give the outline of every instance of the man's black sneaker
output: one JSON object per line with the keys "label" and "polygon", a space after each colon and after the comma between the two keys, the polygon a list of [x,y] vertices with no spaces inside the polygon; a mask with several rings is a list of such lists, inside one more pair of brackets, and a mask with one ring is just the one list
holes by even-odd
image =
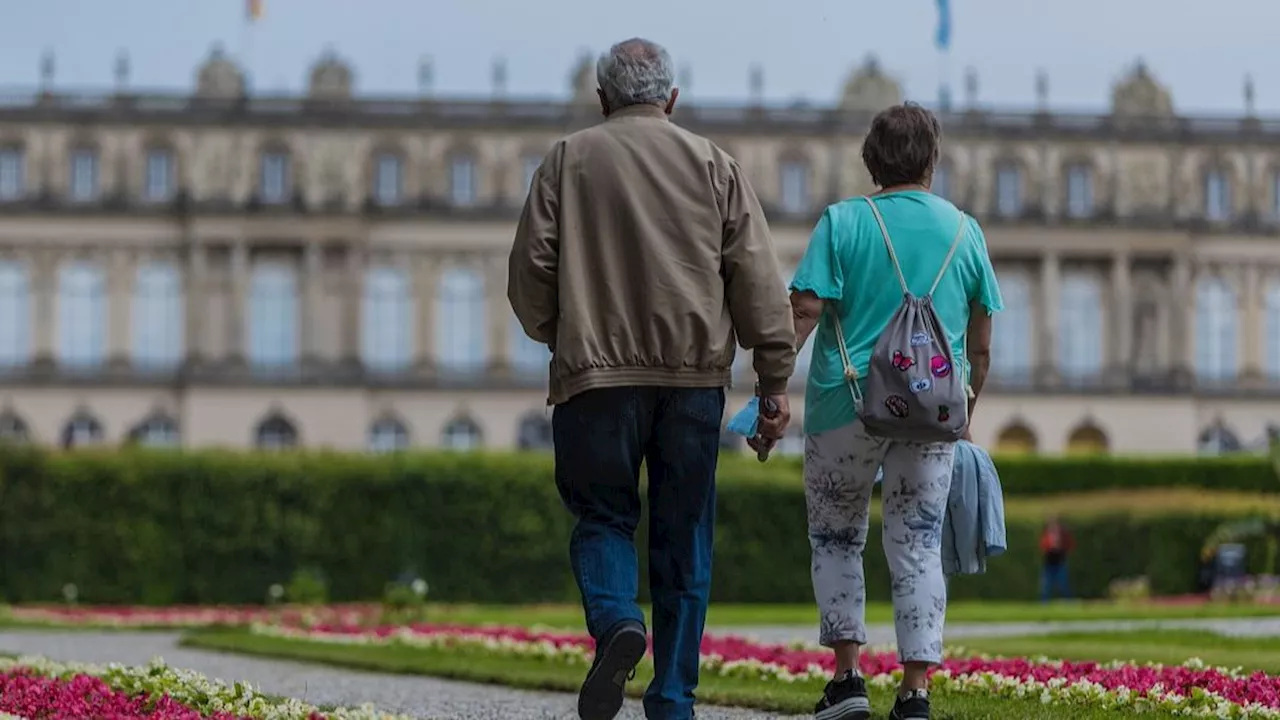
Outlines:
{"label": "man's black sneaker", "polygon": [[623,705],[625,684],[634,674],[635,668],[644,656],[647,649],[647,637],[643,626],[637,622],[624,620],[597,643],[596,654],[589,672],[579,693],[578,710],[581,720],[612,720],[618,713]]}
{"label": "man's black sneaker", "polygon": [[930,720],[930,704],[927,691],[918,689],[899,694],[889,716],[889,720]]}
{"label": "man's black sneaker", "polygon": [[866,720],[871,717],[870,705],[864,678],[850,670],[828,682],[821,699],[816,705],[814,715],[815,720]]}

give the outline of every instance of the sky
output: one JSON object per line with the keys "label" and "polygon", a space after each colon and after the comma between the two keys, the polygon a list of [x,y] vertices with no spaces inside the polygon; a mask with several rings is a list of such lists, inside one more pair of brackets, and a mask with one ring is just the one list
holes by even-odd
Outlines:
{"label": "sky", "polygon": [[584,51],[598,53],[617,40],[640,35],[664,44],[690,75],[681,92],[685,102],[745,100],[751,64],[764,67],[766,99],[782,103],[802,99],[818,104],[834,102],[848,73],[871,54],[903,84],[907,98],[933,102],[941,75],[949,76],[957,102],[961,101],[965,67],[977,70],[980,103],[1012,109],[1033,107],[1036,70],[1049,74],[1051,108],[1076,111],[1105,110],[1113,83],[1139,58],[1172,90],[1175,107],[1185,113],[1242,114],[1244,76],[1254,75],[1258,112],[1280,116],[1280,3],[1273,0],[1069,0],[952,0],[953,46],[944,59],[933,46],[937,17],[936,0],[639,0],[631,2],[572,0],[263,0],[264,16],[250,28],[245,21],[245,0],[7,0],[9,18],[0,27],[0,86],[32,88],[38,83],[41,54],[52,49],[56,63],[55,86],[70,89],[110,88],[116,56],[123,49],[130,57],[132,87],[163,89],[190,89],[197,66],[216,42],[250,68],[255,90],[301,90],[311,63],[328,47],[353,64],[360,94],[416,94],[420,59],[431,57],[436,95],[482,97],[492,94],[491,68],[496,57],[507,60],[509,96],[567,96],[570,70]]}

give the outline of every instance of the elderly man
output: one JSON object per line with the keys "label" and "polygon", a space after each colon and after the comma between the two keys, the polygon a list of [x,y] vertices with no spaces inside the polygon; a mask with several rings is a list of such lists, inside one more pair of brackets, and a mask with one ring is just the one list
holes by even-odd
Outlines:
{"label": "elderly man", "polygon": [[552,348],[550,379],[556,482],[563,501],[576,518],[569,553],[597,654],[579,695],[579,715],[586,720],[612,719],[621,708],[625,683],[647,648],[643,613],[637,604],[638,564],[633,538],[640,516],[639,471],[647,465],[650,512],[649,555],[655,677],[644,698],[648,718],[683,720],[691,717],[711,574],[716,469],[723,412],[737,342],[752,350],[761,394],[775,403],[780,412],[760,419],[758,443],[768,446],[782,437],[790,416],[785,387],[794,367],[795,339],[787,294],[762,208],[738,164],[710,141],[668,122],[677,99],[671,58],[660,45],[634,38],[615,45],[597,61],[598,94],[606,121],[558,141],[534,176],[510,257],[508,299],[528,336]]}

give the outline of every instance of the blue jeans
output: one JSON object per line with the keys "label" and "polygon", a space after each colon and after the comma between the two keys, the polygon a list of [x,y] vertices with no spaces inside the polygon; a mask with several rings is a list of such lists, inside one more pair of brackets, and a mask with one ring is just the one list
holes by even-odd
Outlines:
{"label": "blue jeans", "polygon": [[649,530],[649,572],[655,676],[643,699],[649,720],[688,720],[692,715],[711,576],[715,498],[715,478],[725,397],[723,388],[678,388],[627,386],[586,391],[555,407],[553,421],[556,484],[566,506],[577,519],[570,541],[570,559],[582,598],[589,633],[598,640],[623,621],[645,622],[637,601],[639,566],[633,538],[640,519],[639,473],[642,461],[648,470]]}
{"label": "blue jeans", "polygon": [[1064,561],[1063,563],[1043,565],[1042,569],[1040,587],[1040,598],[1042,602],[1047,602],[1056,595],[1064,599],[1071,598],[1067,566]]}

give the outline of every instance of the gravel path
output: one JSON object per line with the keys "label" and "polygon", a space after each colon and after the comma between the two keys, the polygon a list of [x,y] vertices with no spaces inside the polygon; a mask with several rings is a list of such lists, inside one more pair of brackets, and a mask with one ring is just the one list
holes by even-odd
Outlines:
{"label": "gravel path", "polygon": [[[576,720],[576,698],[571,695],[516,690],[429,678],[378,674],[322,666],[236,656],[178,647],[176,633],[0,631],[0,652],[41,655],[57,660],[96,663],[118,662],[136,666],[159,656],[172,666],[194,670],[208,676],[229,681],[248,681],[267,693],[298,698],[317,705],[358,705],[371,701],[386,710],[434,720]],[[757,720],[784,716],[744,710],[699,707],[698,720]],[[643,720],[644,714],[638,702],[629,700],[620,720]]]}

